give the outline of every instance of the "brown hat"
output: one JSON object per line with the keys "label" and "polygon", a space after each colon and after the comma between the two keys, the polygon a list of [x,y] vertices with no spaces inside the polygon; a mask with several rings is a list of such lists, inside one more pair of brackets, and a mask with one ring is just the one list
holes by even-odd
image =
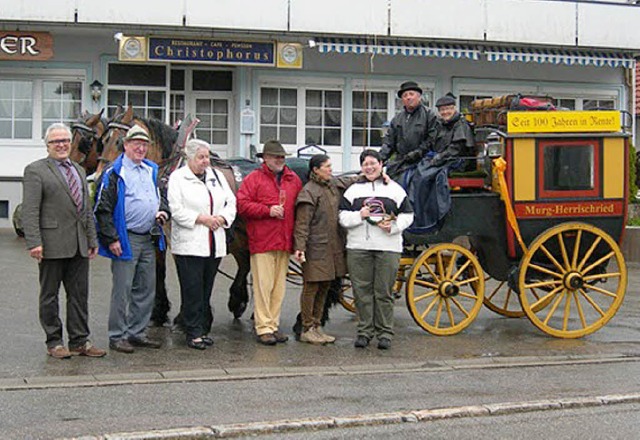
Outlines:
{"label": "brown hat", "polygon": [[124,139],[125,141],[136,140],[143,140],[147,142],[151,142],[150,141],[149,135],[145,129],[138,125],[134,125],[128,130]]}
{"label": "brown hat", "polygon": [[413,81],[407,81],[403,83],[402,83],[398,92],[397,95],[400,98],[402,98],[403,93],[409,90],[413,90],[416,91],[421,94],[423,93],[423,90],[419,87],[417,83]]}
{"label": "brown hat", "polygon": [[279,156],[283,157],[291,155],[286,152],[284,148],[280,142],[276,140],[269,140],[264,144],[263,151],[260,153],[255,154],[258,158],[262,158],[264,154],[269,154],[275,156]]}

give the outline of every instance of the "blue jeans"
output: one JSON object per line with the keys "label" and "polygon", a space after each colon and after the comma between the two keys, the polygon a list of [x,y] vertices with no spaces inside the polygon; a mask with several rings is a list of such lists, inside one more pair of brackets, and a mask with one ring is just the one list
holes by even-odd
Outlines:
{"label": "blue jeans", "polygon": [[136,235],[129,232],[128,236],[132,252],[132,259],[127,261],[117,260],[112,260],[111,264],[112,276],[112,292],[108,328],[108,335],[111,342],[132,337],[137,338],[144,338],[146,334],[146,328],[149,322],[154,304],[156,283],[155,272],[155,249],[150,235]]}

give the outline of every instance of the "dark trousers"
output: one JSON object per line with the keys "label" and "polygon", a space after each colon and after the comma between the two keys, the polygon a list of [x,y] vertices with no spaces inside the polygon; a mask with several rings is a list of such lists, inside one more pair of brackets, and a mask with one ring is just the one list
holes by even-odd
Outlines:
{"label": "dark trousers", "polygon": [[207,316],[210,305],[210,300],[215,278],[221,259],[213,256],[205,257],[174,255],[180,285],[181,303],[181,311],[184,322],[187,339],[193,339],[205,335],[210,331],[206,324]]}
{"label": "dark trousers", "polygon": [[39,265],[39,280],[40,284],[39,305],[39,318],[46,335],[46,346],[50,348],[60,345],[64,345],[62,325],[59,315],[59,307],[58,300],[60,285],[62,284],[66,292],[66,325],[70,348],[83,346],[89,337],[88,318],[89,259],[78,254],[74,257],[62,259],[43,259]]}

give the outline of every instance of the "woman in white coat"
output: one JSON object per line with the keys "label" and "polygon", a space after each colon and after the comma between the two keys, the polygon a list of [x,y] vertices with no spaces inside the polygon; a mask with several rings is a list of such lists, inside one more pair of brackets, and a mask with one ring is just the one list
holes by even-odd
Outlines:
{"label": "woman in white coat", "polygon": [[206,324],[209,304],[215,278],[221,259],[227,252],[225,228],[231,227],[236,215],[236,199],[223,175],[210,166],[209,151],[209,144],[201,140],[191,139],[185,146],[187,165],[173,172],[169,178],[168,191],[168,202],[172,213],[171,226],[171,244],[179,280],[182,305],[181,310],[186,331],[187,345],[191,348],[202,350],[213,344],[213,340],[207,335],[209,331]]}

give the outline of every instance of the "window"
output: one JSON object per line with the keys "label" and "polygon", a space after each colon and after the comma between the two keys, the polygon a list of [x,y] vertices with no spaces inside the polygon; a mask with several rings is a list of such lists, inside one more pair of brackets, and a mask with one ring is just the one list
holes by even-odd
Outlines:
{"label": "window", "polygon": [[228,125],[229,111],[227,99],[220,99],[198,98],[196,101],[196,117],[201,121],[196,128],[197,138],[204,140],[211,144],[228,145]]}
{"label": "window", "polygon": [[615,109],[615,100],[611,99],[583,99],[583,110],[611,110]]}
{"label": "window", "polygon": [[342,91],[320,90],[306,90],[305,99],[306,103],[305,112],[305,144],[310,145],[310,144],[331,146],[337,146],[341,145],[342,105]]}
{"label": "window", "polygon": [[5,200],[0,200],[0,219],[8,219],[9,217],[9,201]]}
{"label": "window", "polygon": [[70,126],[81,113],[82,97],[82,83],[78,81],[43,81],[42,112],[42,133],[45,133],[47,127],[53,123],[60,122],[64,123]]}
{"label": "window", "polygon": [[260,117],[260,142],[263,143],[271,139],[277,139],[284,144],[297,145],[297,109],[298,101],[296,88],[289,88],[262,87],[261,92]]}
{"label": "window", "polygon": [[554,99],[554,105],[559,109],[575,110],[576,108],[576,99],[570,98],[558,98]]}
{"label": "window", "polygon": [[161,66],[110,64],[108,71],[109,87],[107,97],[107,104],[109,115],[113,115],[118,105],[127,106],[131,104],[135,115],[163,120],[165,119],[166,75],[166,66]]}
{"label": "window", "polygon": [[171,69],[170,90],[171,90],[170,103],[170,124],[173,124],[179,120],[184,120],[185,116],[185,70],[177,69]]}
{"label": "window", "polygon": [[33,106],[33,81],[7,80],[0,80],[0,138],[11,139],[32,139]]}
{"label": "window", "polygon": [[388,118],[388,92],[376,91],[371,92],[365,91],[354,91],[352,94],[353,101],[352,122],[353,120],[352,135],[352,145],[362,147],[381,146],[383,137],[384,125]]}
{"label": "window", "polygon": [[540,192],[541,198],[588,197],[596,197],[599,193],[599,185],[598,176],[594,171],[598,166],[598,142],[594,140],[549,140],[540,142],[540,153],[539,160],[543,165],[539,171],[541,175],[539,180],[542,185]]}

